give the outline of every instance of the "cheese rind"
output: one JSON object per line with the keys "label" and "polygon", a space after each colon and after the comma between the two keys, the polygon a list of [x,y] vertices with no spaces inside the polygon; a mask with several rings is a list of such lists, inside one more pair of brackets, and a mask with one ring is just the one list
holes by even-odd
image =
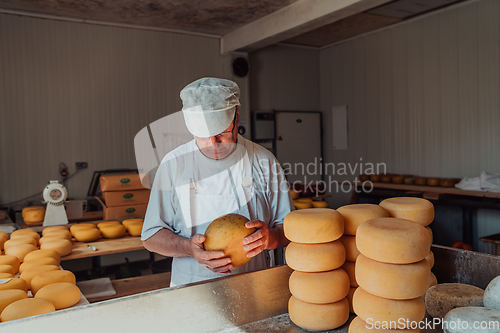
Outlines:
{"label": "cheese rind", "polygon": [[425,258],[429,264],[430,268],[432,269],[434,265],[434,255],[432,251],[429,251],[429,253]]}
{"label": "cheese rind", "polygon": [[[484,307],[469,306],[465,307],[455,308],[446,314],[443,321],[445,326],[444,332],[449,333],[486,333],[484,332],[493,333],[497,333],[500,331],[499,326],[500,311]],[[460,322],[460,325],[456,324]]]}
{"label": "cheese rind", "polygon": [[34,277],[39,274],[45,272],[50,271],[57,270],[61,269],[57,266],[53,265],[38,265],[40,266],[35,266],[28,269],[23,272],[20,276],[20,278],[27,282],[27,286],[28,284],[28,289],[31,289],[31,282]]}
{"label": "cheese rind", "polygon": [[14,246],[26,244],[30,244],[36,247],[37,245],[38,247],[38,243],[36,239],[32,237],[17,237],[19,238],[11,239],[10,239],[4,243],[4,249],[7,250],[12,247]]}
{"label": "cheese rind", "polygon": [[358,227],[364,222],[371,219],[375,218],[384,217],[389,217],[389,213],[385,209],[378,205],[372,204],[353,204],[340,207],[336,210],[344,217],[344,234],[349,235],[356,235]]}
{"label": "cheese rind", "polygon": [[28,287],[27,282],[24,280],[20,278],[11,278],[8,282],[0,284],[0,291],[3,290],[17,289],[22,290],[27,293]]}
{"label": "cheese rind", "polygon": [[57,251],[61,257],[68,255],[72,252],[72,242],[66,239],[57,239],[55,240],[51,240],[46,242],[39,247],[42,249],[49,249]]}
{"label": "cheese rind", "polygon": [[58,226],[51,226],[45,227],[42,231],[42,236],[46,236],[51,233],[55,231],[62,231],[66,230],[66,231],[70,232],[68,228],[68,227],[60,225]]}
{"label": "cheese rind", "polygon": [[298,326],[304,329],[309,330],[321,331],[324,330],[331,330],[339,327],[346,323],[349,317],[349,305],[347,299],[345,298],[337,302],[325,304],[316,304],[304,302],[292,295],[289,300],[288,307],[290,320]]}
{"label": "cheese rind", "polygon": [[4,232],[0,232],[0,251],[4,250],[4,243],[9,239],[9,235],[8,234]]}
{"label": "cheese rind", "polygon": [[19,273],[21,274],[26,270],[30,269],[31,267],[43,265],[52,265],[57,266],[59,265],[59,261],[51,257],[41,257],[43,258],[39,258],[32,260],[23,262],[23,263],[19,268]]}
{"label": "cheese rind", "polygon": [[49,257],[53,258],[58,261],[59,264],[60,262],[60,255],[57,251],[50,249],[45,249],[41,250],[37,250],[29,253],[24,258],[26,262],[40,258]]}
{"label": "cheese rind", "polygon": [[349,293],[348,293],[347,297],[349,304],[349,309],[350,313],[355,313],[353,307],[353,303],[352,303],[354,292],[356,291],[357,287],[350,287]]}
{"label": "cheese rind", "polygon": [[124,225],[127,229],[130,224],[140,223],[142,224],[144,223],[144,219],[127,219],[122,221],[122,225]]}
{"label": "cheese rind", "polygon": [[81,224],[77,224],[70,227],[70,232],[74,238],[75,231],[78,230],[88,228],[97,228],[97,226],[93,224],[87,223],[83,223]]}
{"label": "cheese rind", "polygon": [[126,233],[126,227],[120,224],[118,225],[110,225],[101,227],[100,229],[102,237],[105,238],[111,239],[123,237]]}
{"label": "cheese rind", "polygon": [[380,204],[380,206],[386,209],[389,213],[391,217],[393,217],[410,220],[424,226],[429,225],[434,219],[434,207],[432,203],[426,199],[413,197],[396,197],[383,200]]}
{"label": "cheese rind", "polygon": [[0,255],[0,265],[8,265],[13,266],[16,271],[16,273],[19,269],[20,265],[20,261],[18,257],[11,255]]}
{"label": "cheese rind", "polygon": [[24,318],[47,313],[54,312],[55,308],[53,304],[49,301],[45,299],[38,298],[28,298],[16,301],[8,305],[0,315],[0,321],[3,322]]}
{"label": "cheese rind", "polygon": [[40,237],[40,236],[35,230],[31,229],[18,229],[11,233],[10,238],[11,239],[15,239],[21,237],[32,237],[37,239],[37,241]]}
{"label": "cheese rind", "polygon": [[312,203],[313,202],[300,202],[296,200],[293,200],[293,203],[296,210],[307,209],[313,208]]}
{"label": "cheese rind", "polygon": [[46,232],[40,240],[46,238],[58,238],[71,240],[72,236],[69,230],[68,229],[64,230],[60,229],[61,230],[54,229],[54,230]]}
{"label": "cheese rind", "polygon": [[360,253],[356,245],[356,236],[348,235],[343,235],[339,240],[341,241],[345,248],[346,252],[346,260],[348,261],[355,262],[357,257]]}
{"label": "cheese rind", "polygon": [[389,322],[386,328],[382,328],[378,329],[374,327],[374,322],[367,323],[362,320],[358,315],[351,322],[348,329],[348,333],[401,333],[420,332],[420,328],[410,329],[390,329]]}
{"label": "cheese rind", "polygon": [[289,281],[289,286],[291,294],[304,302],[320,304],[336,302],[346,297],[349,291],[350,286],[349,282],[349,278],[346,272],[339,268],[331,271],[323,272],[306,272],[294,271],[291,275]]}
{"label": "cheese rind", "polygon": [[13,266],[9,265],[0,265],[0,273],[6,273],[11,274],[13,275],[17,273],[17,271]]}
{"label": "cheese rind", "polygon": [[22,290],[18,289],[12,289],[8,290],[4,290],[0,291],[0,315],[4,309],[10,304],[18,300],[28,298],[27,293]]}
{"label": "cheese rind", "polygon": [[342,243],[339,240],[327,243],[313,244],[305,244],[292,242],[286,247],[285,256],[288,266],[295,270],[305,272],[319,272],[330,271],[341,267],[345,260],[345,249]]}
{"label": "cheese rind", "polygon": [[17,245],[10,247],[11,248],[5,250],[5,254],[8,255],[12,255],[18,257],[21,263],[22,262],[23,262],[26,255],[33,251],[37,250],[37,247],[31,244],[19,244],[21,245]]}
{"label": "cheese rind", "polygon": [[350,286],[353,287],[357,287],[359,286],[356,280],[355,269],[355,262],[348,261],[344,261],[346,262],[342,265],[342,269],[348,274],[350,282]]}
{"label": "cheese rind", "polygon": [[85,229],[75,230],[74,235],[74,236],[77,241],[84,242],[92,242],[98,240],[101,236],[101,232],[99,229],[95,228],[83,228]]}
{"label": "cheese rind", "polygon": [[324,201],[314,201],[312,202],[313,208],[328,208],[328,203]]}
{"label": "cheese rind", "polygon": [[80,289],[76,285],[72,283],[64,282],[60,282],[47,285],[38,290],[35,296],[35,298],[45,299],[51,302],[54,306],[56,310],[64,309],[72,306],[79,302],[81,295]]}
{"label": "cheese rind", "polygon": [[484,306],[490,308],[498,310],[500,310],[500,276],[497,276],[497,277],[490,281],[485,291],[483,300],[484,302]]}
{"label": "cheese rind", "polygon": [[41,273],[35,276],[31,281],[31,290],[34,295],[42,288],[47,285],[55,283],[65,282],[69,283],[76,284],[76,279],[75,275],[71,271],[65,270],[52,270],[54,271],[49,271]]}
{"label": "cheese rind", "polygon": [[458,283],[444,283],[442,284],[435,285],[429,288],[425,295],[426,308],[429,315],[435,318],[442,318],[450,311],[454,308],[472,306],[483,306],[483,300],[484,290],[480,288],[470,285]]}
{"label": "cheese rind", "polygon": [[127,230],[130,235],[136,237],[141,236],[142,232],[143,224],[141,223],[133,223],[128,225]]}
{"label": "cheese rind", "polygon": [[122,224],[118,221],[104,221],[106,222],[101,222],[97,224],[97,228],[100,229],[103,227],[112,226],[120,225]]}
{"label": "cheese rind", "polygon": [[322,208],[318,208],[316,209],[308,209],[293,211],[286,215],[283,226],[285,237],[293,242],[309,244],[324,243],[334,241],[340,238],[344,231],[344,224],[342,216],[336,211],[332,209]]}

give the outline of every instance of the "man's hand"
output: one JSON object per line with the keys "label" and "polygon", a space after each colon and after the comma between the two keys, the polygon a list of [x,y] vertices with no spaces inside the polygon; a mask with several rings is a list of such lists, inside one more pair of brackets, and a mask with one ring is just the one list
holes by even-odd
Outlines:
{"label": "man's hand", "polygon": [[192,255],[197,261],[201,265],[213,272],[216,273],[228,274],[231,273],[230,269],[232,269],[231,259],[227,257],[223,259],[224,255],[224,251],[205,251],[203,243],[205,241],[206,237],[200,234],[197,234],[192,238],[190,246]]}
{"label": "man's hand", "polygon": [[278,243],[276,237],[272,231],[268,228],[267,224],[263,222],[258,220],[253,220],[255,221],[250,221],[245,224],[246,228],[256,228],[257,231],[243,239],[244,249],[246,251],[250,251],[247,253],[247,257],[254,257],[265,249],[274,249]]}

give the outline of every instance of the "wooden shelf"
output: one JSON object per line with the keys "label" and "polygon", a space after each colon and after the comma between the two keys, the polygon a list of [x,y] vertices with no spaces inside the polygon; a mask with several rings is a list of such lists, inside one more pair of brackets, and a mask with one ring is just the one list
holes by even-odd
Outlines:
{"label": "wooden shelf", "polygon": [[[144,248],[141,241],[140,237],[127,236],[122,238],[112,239],[101,239],[95,242],[87,243],[79,242],[73,243],[73,248],[72,253],[68,255],[60,258],[62,260],[68,260],[85,258],[110,254],[126,252],[130,251],[143,250]],[[88,245],[94,246],[98,251],[94,251],[89,248]]]}

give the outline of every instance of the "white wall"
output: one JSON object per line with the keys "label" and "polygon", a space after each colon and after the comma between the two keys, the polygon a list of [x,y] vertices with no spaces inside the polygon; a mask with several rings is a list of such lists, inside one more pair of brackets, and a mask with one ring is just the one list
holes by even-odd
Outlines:
{"label": "white wall", "polygon": [[0,14],[0,205],[40,192],[49,179],[61,179],[58,173],[59,162],[65,162],[72,173],[76,161],[88,161],[89,167],[68,181],[69,196],[78,199],[85,198],[93,171],[116,168],[136,168],[133,141],[135,134],[146,125],[181,108],[179,92],[187,83],[204,76],[215,76],[233,79],[239,84],[242,91],[242,120],[248,120],[248,80],[232,78],[229,65],[232,56],[223,57],[219,56],[219,40],[215,38],[67,22]]}

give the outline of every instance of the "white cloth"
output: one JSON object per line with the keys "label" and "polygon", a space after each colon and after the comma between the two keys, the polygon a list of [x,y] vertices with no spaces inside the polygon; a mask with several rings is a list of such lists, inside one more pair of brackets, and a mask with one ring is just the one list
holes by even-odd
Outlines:
{"label": "white cloth", "polygon": [[[270,228],[283,221],[284,217],[293,209],[293,203],[290,197],[282,169],[272,154],[264,148],[239,136],[236,150],[224,160],[212,160],[204,156],[198,149],[194,140],[176,149],[167,155],[158,169],[147,210],[141,239],[146,240],[164,227],[180,236],[191,238],[196,233],[203,234],[213,219],[224,214],[237,212],[252,220],[263,220]],[[234,196],[234,187],[236,189],[240,203],[240,208],[234,202],[230,205],[219,205],[217,213],[206,214],[204,222],[201,215],[193,219],[196,223],[186,222],[180,198],[181,191],[177,190],[182,187],[191,189],[190,177],[194,177],[197,194],[206,196],[209,202],[211,196]],[[177,285],[195,282],[228,275],[213,273],[199,265],[193,257],[174,258],[172,266],[172,285]],[[241,268],[232,270],[233,274],[268,268],[267,251],[265,251]],[[247,175],[251,175],[253,196],[249,197],[249,191],[244,189],[249,183]],[[191,214],[199,210],[190,208]],[[251,163],[244,162],[246,155]],[[190,161],[194,161],[190,171]],[[254,152],[247,155],[248,150]],[[228,176],[229,169],[232,177]]]}
{"label": "white cloth", "polygon": [[492,174],[486,172],[482,172],[480,177],[468,178],[464,178],[458,183],[454,186],[460,189],[467,190],[485,191],[500,192],[500,173]]}

